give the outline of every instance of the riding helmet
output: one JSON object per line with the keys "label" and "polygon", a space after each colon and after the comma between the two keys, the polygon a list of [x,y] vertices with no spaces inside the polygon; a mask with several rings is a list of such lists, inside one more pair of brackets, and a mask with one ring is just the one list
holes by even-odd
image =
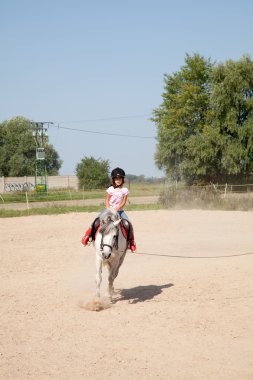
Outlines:
{"label": "riding helmet", "polygon": [[124,178],[125,176],[125,171],[122,169],[118,167],[114,169],[113,169],[111,173],[112,180],[113,179],[117,177],[119,177]]}

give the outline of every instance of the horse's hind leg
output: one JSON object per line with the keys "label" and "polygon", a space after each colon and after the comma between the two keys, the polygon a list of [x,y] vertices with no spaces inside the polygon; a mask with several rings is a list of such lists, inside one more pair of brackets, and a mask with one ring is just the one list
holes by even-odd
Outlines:
{"label": "horse's hind leg", "polygon": [[96,293],[97,297],[100,297],[100,286],[102,279],[102,260],[98,257],[97,256],[96,267]]}
{"label": "horse's hind leg", "polygon": [[114,294],[114,289],[113,284],[116,277],[118,276],[119,270],[124,260],[124,259],[126,252],[121,256],[121,257],[119,261],[117,266],[112,270],[109,276],[109,293]]}

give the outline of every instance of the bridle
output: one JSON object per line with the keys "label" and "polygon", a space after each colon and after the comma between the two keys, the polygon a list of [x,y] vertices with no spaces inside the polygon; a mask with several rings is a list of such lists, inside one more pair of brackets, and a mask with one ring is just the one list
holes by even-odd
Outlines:
{"label": "bridle", "polygon": [[[100,251],[103,251],[104,247],[109,247],[112,252],[113,248],[114,246],[116,250],[117,248],[118,250],[118,230],[117,228],[117,233],[113,238],[112,245],[108,244],[103,242],[104,236],[104,232],[106,231],[106,227],[101,233],[101,229],[100,232],[102,236],[102,238],[100,244]],[[117,226],[112,222],[108,222],[114,224],[114,228]]]}
{"label": "bridle", "polygon": [[110,248],[112,252],[112,250],[114,246],[117,250],[117,245],[116,240],[117,242],[117,236],[114,237],[114,244],[112,245],[108,245],[110,244],[103,243],[103,234],[102,237],[100,245],[100,249],[102,252],[105,246]]}

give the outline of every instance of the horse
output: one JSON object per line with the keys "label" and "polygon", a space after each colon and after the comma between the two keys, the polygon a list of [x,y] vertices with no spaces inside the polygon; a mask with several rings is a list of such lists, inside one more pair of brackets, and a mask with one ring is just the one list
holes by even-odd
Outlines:
{"label": "horse", "polygon": [[120,225],[122,221],[117,211],[111,207],[103,211],[99,216],[100,225],[96,234],[94,244],[96,252],[96,296],[100,298],[100,287],[102,279],[102,267],[107,265],[108,271],[108,294],[111,300],[114,293],[114,289],[113,284],[125,257],[128,245],[127,239],[123,233]]}

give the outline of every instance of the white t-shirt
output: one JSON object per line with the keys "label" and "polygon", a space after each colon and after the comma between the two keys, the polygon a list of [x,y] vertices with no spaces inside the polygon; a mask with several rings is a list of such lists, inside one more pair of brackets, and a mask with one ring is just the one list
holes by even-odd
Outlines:
{"label": "white t-shirt", "polygon": [[125,196],[128,195],[129,192],[127,188],[126,187],[120,188],[115,188],[112,186],[111,186],[107,189],[107,193],[110,195],[109,204],[110,206],[115,207],[115,208],[119,206]]}

